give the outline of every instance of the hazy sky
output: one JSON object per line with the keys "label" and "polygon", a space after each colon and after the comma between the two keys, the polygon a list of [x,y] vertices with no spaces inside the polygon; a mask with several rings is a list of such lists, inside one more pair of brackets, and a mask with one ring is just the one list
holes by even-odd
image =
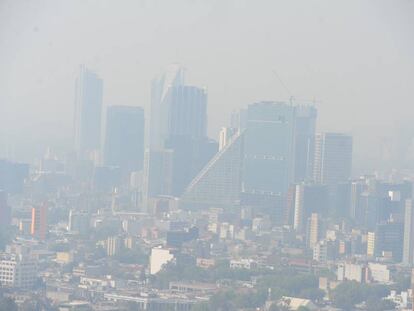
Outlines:
{"label": "hazy sky", "polygon": [[[368,159],[378,152],[376,142],[397,124],[413,124],[414,117],[414,1],[410,0],[283,0],[76,0],[0,0],[0,143],[4,152],[7,139],[19,158],[39,150],[49,143],[62,146],[70,145],[73,119],[74,83],[79,64],[83,63],[97,71],[104,80],[104,105],[141,105],[149,111],[150,80],[169,63],[178,62],[187,68],[187,83],[208,87],[209,95],[209,134],[214,137],[220,126],[226,125],[232,110],[260,100],[286,99],[292,96],[301,100],[318,100],[319,129],[350,132],[355,135],[357,158]],[[275,75],[275,70],[289,91],[284,88]]]}

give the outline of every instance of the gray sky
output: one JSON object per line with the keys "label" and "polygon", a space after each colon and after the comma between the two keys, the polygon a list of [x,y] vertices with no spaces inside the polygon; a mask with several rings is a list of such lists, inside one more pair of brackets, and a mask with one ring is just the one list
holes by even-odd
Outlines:
{"label": "gray sky", "polygon": [[[214,138],[220,126],[226,125],[231,111],[255,101],[286,99],[292,95],[299,100],[319,100],[319,129],[349,132],[355,135],[356,160],[367,162],[378,157],[378,142],[402,124],[412,130],[414,117],[414,0],[348,0],[344,1],[324,0],[135,0],[0,0],[0,141],[3,154],[8,139],[19,159],[36,152],[49,143],[61,146],[70,145],[73,117],[74,81],[80,62],[95,69],[104,80],[104,105],[139,105],[149,109],[150,79],[170,63],[179,62],[187,68],[187,83],[208,87],[209,94],[209,132]],[[281,84],[274,74],[273,69],[281,77],[289,92]]]}

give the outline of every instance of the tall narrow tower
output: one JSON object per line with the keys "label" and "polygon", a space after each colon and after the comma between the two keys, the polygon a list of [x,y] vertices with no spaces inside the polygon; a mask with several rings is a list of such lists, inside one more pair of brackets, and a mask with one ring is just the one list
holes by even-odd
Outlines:
{"label": "tall narrow tower", "polygon": [[313,175],[315,182],[333,186],[339,184],[339,183],[348,181],[351,176],[352,164],[352,137],[341,133],[317,133],[315,141],[315,151],[313,171]]}
{"label": "tall narrow tower", "polygon": [[165,141],[168,137],[169,119],[169,115],[171,107],[171,99],[170,92],[173,87],[182,86],[184,83],[184,68],[177,64],[173,64],[168,66],[164,73],[155,78],[152,82],[151,89],[151,101],[149,146],[151,150],[159,150],[164,148]]}
{"label": "tall narrow tower", "polygon": [[43,204],[32,208],[31,232],[32,235],[37,238],[41,240],[47,239],[46,238],[48,231],[48,209],[47,204]]}
{"label": "tall narrow tower", "polygon": [[103,88],[103,82],[96,73],[92,72],[83,65],[81,65],[79,75],[76,82],[75,113],[74,118],[74,132],[75,148],[80,158],[84,157],[90,152],[99,150],[101,141],[101,128]]}

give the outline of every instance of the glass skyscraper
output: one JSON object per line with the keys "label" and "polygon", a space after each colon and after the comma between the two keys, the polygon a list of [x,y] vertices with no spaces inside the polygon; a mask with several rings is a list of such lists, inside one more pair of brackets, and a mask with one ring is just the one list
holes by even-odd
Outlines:
{"label": "glass skyscraper", "polygon": [[79,76],[76,82],[75,114],[74,121],[74,128],[75,148],[79,157],[84,157],[87,152],[95,151],[100,148],[101,136],[101,120],[102,108],[103,86],[103,82],[96,73],[92,72],[83,65],[81,64]]}
{"label": "glass skyscraper", "polygon": [[247,114],[247,126],[245,134],[243,176],[242,191],[246,193],[274,195],[281,195],[286,193],[289,185],[292,181],[293,175],[293,167],[295,116],[295,107],[282,102],[260,102],[248,106]]}
{"label": "glass skyscraper", "polygon": [[144,111],[141,107],[125,106],[110,106],[107,110],[106,132],[105,136],[104,159],[105,165],[110,166],[119,166],[123,175],[131,173],[133,171],[139,171],[143,169],[144,147]]}

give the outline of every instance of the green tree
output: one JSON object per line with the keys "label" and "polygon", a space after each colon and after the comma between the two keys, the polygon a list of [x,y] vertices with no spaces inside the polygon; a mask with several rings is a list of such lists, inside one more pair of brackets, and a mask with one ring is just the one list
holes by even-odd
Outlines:
{"label": "green tree", "polygon": [[355,304],[362,302],[364,297],[362,293],[360,284],[354,281],[350,282],[344,282],[340,284],[333,290],[332,295],[332,300],[334,305],[345,310],[352,310]]}
{"label": "green tree", "polygon": [[384,299],[378,300],[378,299],[374,297],[370,297],[366,302],[366,307],[367,311],[388,311],[395,310],[395,303],[390,300],[386,299]]}

